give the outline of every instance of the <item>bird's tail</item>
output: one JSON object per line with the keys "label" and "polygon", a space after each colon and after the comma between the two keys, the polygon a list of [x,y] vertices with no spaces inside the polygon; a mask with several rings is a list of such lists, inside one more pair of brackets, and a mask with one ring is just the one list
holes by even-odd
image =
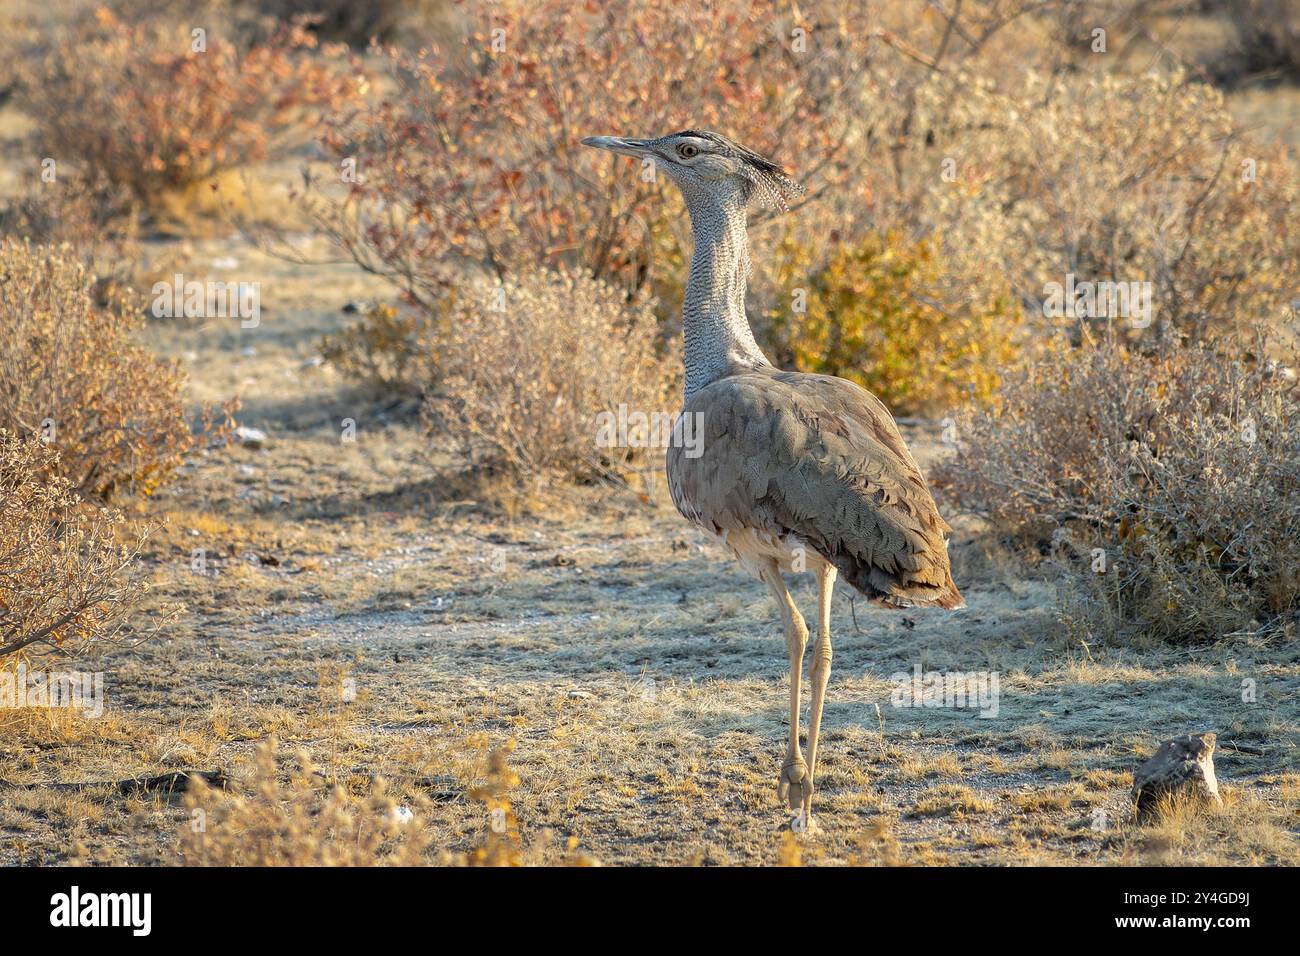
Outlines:
{"label": "bird's tail", "polygon": [[949,610],[958,610],[966,608],[966,602],[958,590],[954,582],[949,579],[948,588],[937,597],[934,605]]}
{"label": "bird's tail", "polygon": [[937,607],[949,610],[959,610],[965,608],[966,604],[946,566],[932,570],[929,575],[914,576],[908,575],[889,575],[873,567],[867,575],[862,575],[860,566],[852,569],[860,573],[846,576],[850,583],[869,598],[883,607],[894,608]]}
{"label": "bird's tail", "polygon": [[932,589],[926,592],[920,592],[916,588],[903,595],[887,594],[881,595],[874,599],[881,606],[897,609],[921,607],[937,607],[949,610],[960,610],[966,608],[966,602],[953,583],[949,582],[948,586],[942,589]]}

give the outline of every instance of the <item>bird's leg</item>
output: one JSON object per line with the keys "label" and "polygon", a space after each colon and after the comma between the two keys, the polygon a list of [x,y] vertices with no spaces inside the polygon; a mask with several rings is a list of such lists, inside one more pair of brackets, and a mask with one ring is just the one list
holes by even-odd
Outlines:
{"label": "bird's leg", "polygon": [[814,645],[810,674],[812,697],[808,737],[808,783],[804,813],[805,823],[812,828],[811,801],[816,765],[817,748],[825,694],[832,660],[832,648],[830,630],[831,600],[837,574],[835,567],[826,562],[817,573],[819,594],[818,607],[818,637]]}
{"label": "bird's leg", "polygon": [[790,708],[789,743],[785,762],[778,780],[778,796],[788,801],[789,808],[796,813],[797,826],[802,826],[805,807],[811,797],[811,779],[799,745],[799,726],[801,683],[804,653],[808,635],[806,626],[785,585],[776,562],[772,561],[761,575],[771,590],[781,611],[790,665]]}

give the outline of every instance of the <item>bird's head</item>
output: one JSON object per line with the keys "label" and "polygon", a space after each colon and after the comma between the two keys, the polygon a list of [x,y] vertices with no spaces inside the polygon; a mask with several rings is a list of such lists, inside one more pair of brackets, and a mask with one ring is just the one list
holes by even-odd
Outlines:
{"label": "bird's head", "polygon": [[711,200],[725,207],[737,204],[745,208],[753,201],[764,202],[781,211],[788,210],[790,202],[803,193],[803,188],[787,176],[780,165],[712,131],[686,130],[655,139],[641,140],[610,136],[586,137],[582,144],[653,162],[656,168],[665,172],[680,188],[689,205]]}

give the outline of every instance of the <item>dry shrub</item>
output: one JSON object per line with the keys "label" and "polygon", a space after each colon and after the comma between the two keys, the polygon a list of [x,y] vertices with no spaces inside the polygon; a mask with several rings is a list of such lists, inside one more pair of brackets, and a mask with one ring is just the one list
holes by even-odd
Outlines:
{"label": "dry shrub", "polygon": [[[1052,14],[1078,14],[1094,26],[1086,4],[1049,7],[1030,2],[937,4],[902,1],[875,8],[859,68],[845,74],[844,83],[866,96],[844,95],[856,105],[845,133],[857,157],[850,176],[812,190],[816,206],[793,219],[804,243],[827,235],[852,244],[864,240],[864,227],[931,242],[950,288],[980,287],[989,275],[1005,276],[1027,307],[1042,303],[1046,282],[1063,282],[1069,272],[1081,280],[1133,280],[1153,283],[1158,335],[1174,329],[1199,336],[1282,316],[1300,263],[1293,210],[1300,201],[1296,161],[1283,147],[1255,142],[1236,125],[1221,93],[1202,81],[1147,59],[1141,75],[1125,76],[1126,57],[1087,55],[1082,70],[1073,33],[1056,22]],[[818,143],[778,153],[800,174],[824,161]],[[1119,24],[1133,18],[1129,3],[1107,5],[1105,25],[1119,44]],[[756,264],[756,285],[771,282],[761,258]]]}
{"label": "dry shrub", "polygon": [[[1300,256],[1292,210],[1300,200],[1300,176],[1285,149],[1255,145],[1238,133],[1220,92],[1179,75],[1126,78],[1106,75],[1066,80],[1030,73],[1016,99],[977,83],[954,103],[950,81],[939,77],[918,92],[920,123],[935,132],[934,148],[910,139],[908,168],[916,191],[915,205],[898,211],[893,225],[931,229],[943,236],[943,257],[954,275],[1003,274],[1027,303],[1043,303],[1046,282],[1065,283],[1068,273],[1080,280],[1151,282],[1155,319],[1145,336],[1191,335],[1196,338],[1241,331],[1263,318],[1282,318],[1292,293]],[[931,179],[943,155],[955,158],[955,182],[936,185]],[[1059,320],[1077,339],[1079,319]]]}
{"label": "dry shrub", "polygon": [[526,843],[522,838],[510,794],[523,781],[510,765],[509,758],[517,743],[512,738],[497,746],[491,746],[483,734],[474,734],[469,740],[487,754],[485,764],[468,791],[468,796],[486,811],[487,825],[481,839],[465,854],[443,854],[439,862],[476,867],[513,867],[543,865],[556,865],[570,867],[592,867],[601,865],[599,860],[582,850],[576,837],[570,836],[557,859],[550,855],[557,835],[549,828],[542,829],[536,838]]}
{"label": "dry shrub", "polygon": [[1061,562],[1073,579],[1065,594],[1069,618],[1092,628],[1133,628],[1143,634],[1169,639],[1216,639],[1228,632],[1289,630],[1300,604],[1300,439],[1294,427],[1300,399],[1289,368],[1248,355],[1216,353],[1202,347],[1167,347],[1150,356],[1134,352],[1111,340],[1078,348],[1056,347],[1039,363],[1007,377],[995,407],[972,410],[960,424],[959,452],[938,469],[937,479],[966,507],[989,517],[995,527]]}
{"label": "dry shrub", "polygon": [[[591,133],[659,134],[688,126],[711,127],[785,162],[809,187],[808,206],[788,221],[801,246],[824,246],[793,273],[768,253],[767,237],[757,236],[751,311],[768,315],[830,264],[836,242],[855,248],[886,232],[929,244],[936,276],[950,296],[975,289],[975,308],[1001,292],[987,277],[1004,277],[1022,303],[1037,310],[1049,281],[1149,281],[1153,287],[1155,327],[1134,337],[1187,333],[1201,338],[1282,314],[1300,266],[1300,247],[1289,211],[1300,202],[1300,176],[1286,151],[1253,143],[1238,130],[1219,92],[1180,73],[1107,74],[1111,61],[1092,56],[1090,70],[1079,70],[1066,33],[1034,2],[972,2],[948,6],[905,0],[869,11],[824,0],[783,8],[729,0],[706,7],[621,4],[602,9],[509,0],[487,12],[474,32],[425,56],[386,52],[390,80],[330,116],[321,139],[334,164],[354,158],[360,179],[339,192],[337,164],[308,191],[308,212],[350,256],[428,307],[469,267],[504,276],[525,266],[579,266],[639,292],[645,288],[674,313],[679,302],[690,230],[676,194],[632,165],[578,146]],[[795,30],[805,30],[806,52],[796,51]]]}
{"label": "dry shrub", "polygon": [[92,245],[102,239],[134,238],[138,230],[126,220],[131,200],[120,190],[105,184],[93,184],[83,180],[70,181],[56,180],[16,196],[8,197],[0,206],[0,234],[27,238],[37,244],[57,244],[65,242],[79,246]]}
{"label": "dry shrub", "polygon": [[836,247],[825,265],[808,273],[803,269],[810,256],[805,246],[786,243],[787,266],[779,284],[785,290],[769,320],[776,359],[804,370],[850,378],[872,391],[898,413],[932,413],[970,398],[985,400],[999,383],[999,369],[1014,359],[1012,338],[1020,323],[1019,309],[1008,292],[945,289],[943,271],[929,243],[909,244],[894,235],[869,237],[856,245]]}
{"label": "dry shrub", "polygon": [[509,765],[508,757],[515,747],[515,740],[510,740],[489,751],[487,762],[487,771],[480,782],[470,789],[469,797],[482,804],[487,812],[489,823],[483,839],[469,854],[466,862],[472,866],[515,867],[523,865],[524,857],[521,847],[518,822],[508,793],[522,782]]}
{"label": "dry shrub", "polygon": [[429,312],[398,309],[388,304],[377,304],[367,309],[361,320],[352,326],[322,339],[322,356],[344,374],[379,392],[421,396],[433,382],[431,358],[425,349],[432,326]]}
{"label": "dry shrub", "polygon": [[364,47],[373,39],[383,42],[397,42],[408,38],[411,32],[444,15],[451,0],[369,0],[359,3],[354,0],[254,0],[253,5],[259,12],[284,21],[307,17],[307,28],[322,39],[345,42],[356,47]]}
{"label": "dry shrub", "polygon": [[285,26],[273,35],[242,49],[214,28],[206,35],[206,50],[192,50],[191,20],[143,18],[128,22],[106,7],[79,19],[42,54],[25,83],[18,104],[37,121],[36,146],[40,155],[75,168],[87,182],[105,181],[126,190],[137,208],[152,212],[198,190],[222,172],[280,154],[307,138],[308,119],[341,96],[351,82],[322,58],[308,55],[316,40],[298,25]]}
{"label": "dry shrub", "polygon": [[253,778],[246,787],[222,793],[195,779],[184,800],[190,817],[181,829],[180,854],[183,866],[360,866],[391,865],[412,866],[422,864],[428,842],[417,806],[405,820],[382,780],[374,783],[367,794],[357,795],[338,785],[330,785],[305,752],[299,754],[297,768],[283,783],[277,763],[277,744],[274,738],[257,746]]}
{"label": "dry shrub", "polygon": [[[330,775],[315,766],[307,752],[299,752],[296,768],[286,776],[277,764],[278,743],[273,738],[257,746],[251,780],[222,792],[194,776],[184,801],[189,818],[182,826],[178,849],[181,865],[224,866],[416,866],[431,862],[460,866],[512,867],[541,864],[550,854],[555,835],[546,829],[528,846],[523,845],[509,794],[521,781],[507,763],[514,741],[490,749],[466,795],[484,812],[482,837],[466,852],[431,851],[428,831],[432,805],[422,793],[405,800],[409,807],[399,806],[382,778],[356,778],[346,786],[330,782]],[[556,863],[567,866],[597,866],[599,862],[579,849],[576,838],[570,838]]]}
{"label": "dry shrub", "polygon": [[[604,132],[658,134],[688,127],[716,127],[749,146],[794,160],[814,191],[832,182],[846,182],[860,155],[846,143],[854,112],[850,99],[866,92],[847,82],[867,27],[865,11],[824,3],[803,16],[746,0],[723,0],[709,5],[653,4],[574,5],[563,0],[504,0],[484,10],[471,31],[445,50],[436,46],[420,56],[389,49],[384,61],[393,82],[370,85],[374,92],[329,118],[322,144],[335,163],[356,158],[359,177],[341,200],[316,190],[307,199],[319,224],[364,267],[392,279],[407,293],[429,306],[470,262],[499,276],[527,266],[582,266],[599,277],[615,276],[638,289],[649,279],[656,246],[675,229],[673,246],[685,240],[681,206],[671,191],[579,145],[581,136]],[[795,27],[812,32],[804,53],[792,50]]]}
{"label": "dry shrub", "polygon": [[141,320],[121,310],[97,305],[91,277],[70,247],[35,247],[24,241],[0,240],[0,322],[6,331],[0,339],[0,425],[23,436],[40,435],[58,448],[57,468],[78,494],[105,497],[120,490],[148,494],[171,475],[196,441],[184,416],[180,397],[185,378],[179,369],[130,340]]}
{"label": "dry shrub", "polygon": [[480,280],[450,301],[427,336],[425,349],[432,357],[436,385],[425,406],[431,426],[472,462],[516,474],[587,479],[615,472],[638,454],[637,448],[597,448],[597,416],[604,411],[617,416],[620,405],[647,415],[667,412],[671,379],[656,349],[656,320],[648,307],[630,304],[608,284],[583,275],[537,269],[500,284]]}
{"label": "dry shrub", "polygon": [[96,301],[102,305],[118,302],[128,293],[141,268],[141,256],[136,224],[129,213],[131,202],[124,190],[103,182],[93,184],[84,180],[67,178],[51,183],[40,183],[22,194],[0,201],[0,238],[25,239],[36,245],[53,246],[67,244],[75,250],[93,277]]}
{"label": "dry shrub", "polygon": [[115,638],[145,587],[129,569],[145,540],[146,528],[125,526],[121,513],[82,504],[67,480],[56,476],[58,452],[36,438],[21,438],[0,427],[0,661],[11,655],[50,652],[75,654],[94,642],[105,643]]}

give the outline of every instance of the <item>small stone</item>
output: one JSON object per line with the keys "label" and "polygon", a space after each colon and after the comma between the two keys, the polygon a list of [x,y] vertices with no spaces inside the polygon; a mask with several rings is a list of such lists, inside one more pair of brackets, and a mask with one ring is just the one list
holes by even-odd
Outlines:
{"label": "small stone", "polygon": [[1275,379],[1289,386],[1297,381],[1297,373],[1295,369],[1276,361],[1270,360],[1265,365],[1263,370],[1265,379]]}
{"label": "small stone", "polygon": [[261,448],[266,442],[267,436],[264,431],[246,426],[241,425],[235,428],[232,433],[234,438],[246,447],[253,448]]}
{"label": "small stone", "polygon": [[1178,799],[1190,799],[1203,804],[1221,805],[1213,763],[1213,753],[1217,740],[1215,733],[1181,735],[1163,743],[1152,757],[1145,762],[1135,771],[1132,795],[1139,821],[1144,821],[1152,817],[1161,799],[1169,794]]}

